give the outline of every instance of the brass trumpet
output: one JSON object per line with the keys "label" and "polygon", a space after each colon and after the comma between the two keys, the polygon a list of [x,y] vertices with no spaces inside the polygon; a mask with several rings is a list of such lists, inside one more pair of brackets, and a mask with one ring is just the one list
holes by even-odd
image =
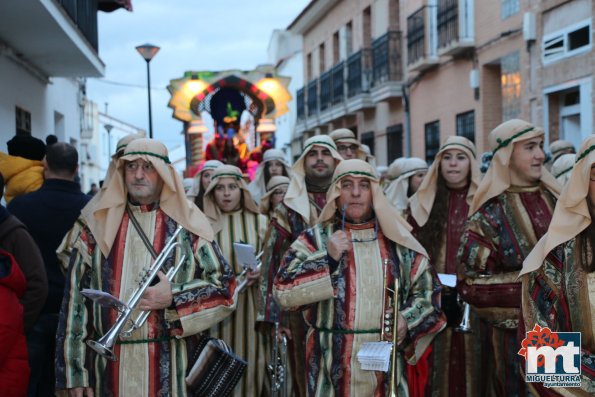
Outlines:
{"label": "brass trumpet", "polygon": [[[87,345],[101,355],[113,361],[117,361],[118,357],[113,353],[113,347],[119,337],[128,337],[137,329],[141,327],[147,319],[151,311],[141,311],[136,320],[132,319],[133,312],[137,307],[146,289],[150,286],[152,281],[162,269],[169,255],[181,243],[175,242],[183,227],[179,225],[172,236],[156,259],[146,272],[142,275],[141,280],[138,286],[133,292],[127,304],[117,298],[102,291],[87,289],[81,291],[82,295],[97,302],[103,306],[111,307],[115,309],[119,312],[118,318],[112,327],[97,341],[87,340]],[[171,282],[186,258],[186,254],[183,254],[177,264],[169,269],[166,274],[167,279]],[[124,329],[127,324],[130,324],[130,328]]]}

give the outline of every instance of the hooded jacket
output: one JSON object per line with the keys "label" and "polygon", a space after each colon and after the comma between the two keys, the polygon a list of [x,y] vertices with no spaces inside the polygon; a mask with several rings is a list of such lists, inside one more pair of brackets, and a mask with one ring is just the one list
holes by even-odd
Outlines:
{"label": "hooded jacket", "polygon": [[0,311],[0,388],[3,396],[11,397],[15,396],[26,396],[30,371],[29,366],[23,320],[23,308],[19,301],[26,289],[25,277],[14,259],[8,252],[0,249],[0,307],[3,307]]}

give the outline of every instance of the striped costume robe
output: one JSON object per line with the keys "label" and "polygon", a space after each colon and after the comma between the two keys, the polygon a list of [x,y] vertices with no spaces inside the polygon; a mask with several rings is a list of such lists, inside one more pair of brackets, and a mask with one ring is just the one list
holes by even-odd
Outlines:
{"label": "striped costume robe", "polygon": [[520,374],[520,356],[516,355],[521,345],[517,337],[521,303],[521,282],[517,278],[523,262],[536,243],[547,231],[555,205],[555,197],[541,185],[532,187],[511,187],[503,193],[489,200],[468,219],[458,255],[460,263],[457,288],[465,301],[470,303],[480,318],[480,331],[482,340],[481,365],[485,380],[481,394],[488,396],[500,396],[525,395],[526,385]]}
{"label": "striped costume robe", "polygon": [[[273,281],[286,251],[304,230],[311,227],[299,213],[286,206],[284,203],[280,203],[274,211],[267,230],[263,250],[259,300],[258,305],[258,316],[257,321],[267,323],[272,326],[275,322],[279,322],[290,329],[292,334],[292,339],[288,341],[288,346],[291,375],[291,381],[294,386],[292,390],[294,395],[301,397],[305,396],[305,370],[304,366],[305,360],[305,326],[301,313],[282,312],[277,303],[273,298]],[[317,219],[326,202],[326,192],[309,192],[310,216],[313,223]]]}
{"label": "striped costume robe", "polygon": [[[258,283],[247,288],[237,296],[236,311],[230,316],[210,329],[211,336],[223,339],[237,355],[248,362],[246,372],[234,390],[234,396],[260,396],[262,391],[266,374],[265,366],[268,358],[265,353],[264,336],[255,329],[257,309],[256,304],[258,292]],[[242,210],[229,213],[223,213],[220,218],[222,229],[215,235],[224,256],[229,262],[236,275],[240,274],[243,268],[237,263],[233,247],[233,242],[241,242],[253,245],[256,253],[261,250],[263,237],[266,230],[266,217]]]}
{"label": "striped costume robe", "polygon": [[524,328],[521,334],[523,338],[526,331],[532,330],[536,324],[542,327],[549,327],[551,331],[562,332],[581,332],[581,387],[560,389],[556,388],[545,388],[541,383],[533,383],[529,385],[534,395],[545,396],[572,395],[577,396],[591,396],[595,394],[595,272],[587,272],[579,266],[577,254],[586,249],[574,238],[558,246],[548,254],[541,268],[522,277],[522,292]]}
{"label": "striped costume robe", "polygon": [[[302,310],[308,326],[306,352],[307,396],[385,396],[388,377],[382,372],[362,370],[356,356],[362,343],[380,340],[385,307],[390,295],[384,287],[384,274],[387,273],[387,285],[394,286],[394,278],[397,273],[400,280],[399,297],[399,310],[406,320],[409,328],[403,350],[398,356],[401,372],[404,367],[404,360],[413,363],[421,356],[435,334],[445,326],[445,319],[440,310],[440,284],[426,257],[391,241],[383,235],[381,230],[375,231],[375,221],[354,225],[345,222],[345,231],[350,239],[358,239],[362,242],[353,242],[353,248],[337,263],[326,252],[326,241],[341,223],[338,219],[336,224],[332,222],[309,229],[303,233],[287,252],[274,283],[276,298],[284,309]],[[408,396],[407,380],[399,373],[399,396]]]}
{"label": "striped costume robe", "polygon": [[[178,238],[182,248],[176,250],[173,258],[177,262],[184,252],[187,258],[172,282],[173,303],[168,309],[152,311],[147,322],[128,339],[119,342],[113,347],[119,361],[110,361],[99,356],[85,344],[85,340],[97,340],[109,330],[116,320],[116,310],[102,307],[79,294],[81,289],[88,288],[106,291],[126,303],[138,284],[142,273],[154,261],[125,212],[109,256],[105,258],[90,231],[81,218],[65,238],[58,250],[60,258],[69,265],[57,336],[56,365],[56,389],[61,390],[77,387],[92,387],[96,397],[161,396],[186,396],[185,377],[189,357],[193,352],[199,334],[227,316],[235,309],[234,297],[236,281],[218,245],[183,231]],[[156,206],[130,206],[132,212],[158,254],[178,225]]]}
{"label": "striped costume robe", "polygon": [[[480,367],[474,359],[479,357],[480,349],[479,327],[473,311],[471,311],[471,320],[472,332],[468,333],[456,332],[455,328],[460,324],[462,311],[458,306],[456,289],[443,286],[442,295],[442,308],[448,318],[448,324],[444,331],[435,337],[423,358],[414,366],[408,367],[412,379],[419,379],[418,384],[414,385],[410,381],[410,391],[412,395],[427,396],[477,396],[481,394],[479,389],[481,376]],[[436,272],[456,275],[457,269],[457,254],[467,219],[469,208],[467,201],[468,187],[461,189],[448,189],[447,204],[447,220],[441,231],[442,238],[437,247],[424,247],[430,255],[430,261]],[[419,240],[420,228],[413,217],[409,216],[408,221],[413,227],[412,233]]]}

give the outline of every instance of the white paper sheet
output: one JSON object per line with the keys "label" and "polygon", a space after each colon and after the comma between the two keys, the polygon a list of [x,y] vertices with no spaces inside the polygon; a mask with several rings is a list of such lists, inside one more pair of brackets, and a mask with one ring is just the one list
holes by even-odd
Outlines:
{"label": "white paper sheet", "polygon": [[248,268],[252,271],[257,270],[258,262],[256,257],[254,247],[251,245],[237,242],[233,242],[234,249],[237,262],[243,266]]}
{"label": "white paper sheet", "polygon": [[452,274],[448,274],[438,273],[438,276],[441,283],[445,286],[452,287],[452,288],[456,287],[456,284],[457,280],[456,275]]}
{"label": "white paper sheet", "polygon": [[357,354],[357,358],[363,370],[382,371],[386,373],[389,369],[392,347],[392,342],[380,341],[382,342],[367,342],[362,344]]}

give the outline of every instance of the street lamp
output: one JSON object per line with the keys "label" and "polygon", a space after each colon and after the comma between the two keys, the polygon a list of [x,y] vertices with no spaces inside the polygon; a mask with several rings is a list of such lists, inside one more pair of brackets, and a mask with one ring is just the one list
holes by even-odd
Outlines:
{"label": "street lamp", "polygon": [[144,44],[135,48],[139,53],[145,60],[147,65],[147,75],[148,97],[148,103],[149,125],[149,136],[152,140],[153,137],[152,126],[151,99],[150,71],[149,64],[150,62],[160,49],[161,48],[150,44]]}
{"label": "street lamp", "polygon": [[108,123],[109,124],[105,124],[104,127],[106,129],[108,137],[108,151],[107,149],[108,155],[108,165],[110,161],[112,153],[111,152],[111,131],[114,127],[114,126]]}

